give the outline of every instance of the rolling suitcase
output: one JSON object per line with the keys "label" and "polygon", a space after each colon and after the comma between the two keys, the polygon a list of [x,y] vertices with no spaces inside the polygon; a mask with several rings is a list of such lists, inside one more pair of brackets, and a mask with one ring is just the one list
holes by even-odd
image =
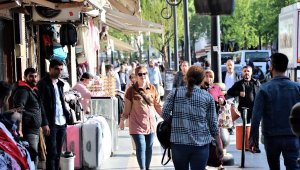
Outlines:
{"label": "rolling suitcase", "polygon": [[107,160],[111,155],[112,141],[110,128],[107,121],[104,117],[100,116],[96,116],[88,121],[90,123],[99,123],[102,129],[102,140],[101,153],[103,153],[104,154],[100,155],[100,160],[103,161]]}
{"label": "rolling suitcase", "polygon": [[83,157],[82,161],[83,163],[83,167],[88,168],[100,168],[101,164],[102,164],[101,157],[103,157],[103,151],[101,150],[102,144],[102,129],[100,124],[98,123],[90,122],[89,120],[83,124],[82,127],[82,141]]}
{"label": "rolling suitcase", "polygon": [[75,169],[81,169],[82,167],[82,155],[81,134],[81,124],[77,124],[75,125],[71,125],[67,126],[67,132],[66,145],[67,151],[72,151],[75,155],[75,165],[74,163]]}

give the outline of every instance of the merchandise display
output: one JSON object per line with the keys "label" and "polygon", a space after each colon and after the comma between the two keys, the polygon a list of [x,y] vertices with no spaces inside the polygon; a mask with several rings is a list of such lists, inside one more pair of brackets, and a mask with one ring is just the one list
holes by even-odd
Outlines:
{"label": "merchandise display", "polygon": [[95,77],[95,78],[92,85],[87,88],[92,92],[92,94],[93,96],[98,97],[114,97],[116,93],[115,94],[116,84],[116,79],[113,77],[105,76],[101,76],[103,77]]}

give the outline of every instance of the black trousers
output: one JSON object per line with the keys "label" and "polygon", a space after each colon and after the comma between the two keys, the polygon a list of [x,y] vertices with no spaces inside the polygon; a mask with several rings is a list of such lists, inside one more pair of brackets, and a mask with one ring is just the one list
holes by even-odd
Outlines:
{"label": "black trousers", "polygon": [[50,128],[50,135],[45,137],[46,141],[47,152],[46,161],[46,169],[49,170],[59,170],[59,165],[62,148],[66,135],[66,125],[58,126],[60,125],[56,125],[48,128]]}

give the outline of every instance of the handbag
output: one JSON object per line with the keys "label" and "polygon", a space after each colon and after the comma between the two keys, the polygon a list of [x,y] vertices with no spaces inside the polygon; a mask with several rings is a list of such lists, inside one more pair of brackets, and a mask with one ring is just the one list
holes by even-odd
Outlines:
{"label": "handbag", "polygon": [[[217,150],[216,141],[214,140],[210,143],[209,150],[209,156],[208,160],[207,165],[213,167],[218,167],[223,164],[223,160],[219,155]],[[222,144],[222,142],[219,143]]]}
{"label": "handbag", "polygon": [[232,121],[233,121],[237,120],[240,116],[241,115],[237,108],[236,108],[234,104],[233,105],[232,103],[230,108]]}
{"label": "handbag", "polygon": [[[165,120],[158,123],[156,131],[157,137],[160,143],[164,150],[163,156],[161,162],[162,165],[166,165],[171,159],[171,144],[170,140],[171,134],[171,122]],[[177,88],[175,91],[175,93],[173,99],[173,106],[172,113],[174,113],[174,105],[177,92]],[[164,159],[167,151],[168,153],[168,159],[164,164]]]}

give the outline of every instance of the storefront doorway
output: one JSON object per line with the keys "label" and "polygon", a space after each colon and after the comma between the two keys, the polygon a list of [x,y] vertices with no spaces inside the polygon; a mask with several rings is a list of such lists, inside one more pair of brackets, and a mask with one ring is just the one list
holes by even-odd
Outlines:
{"label": "storefront doorway", "polygon": [[13,63],[14,59],[14,52],[13,34],[14,36],[12,29],[13,31],[13,26],[12,21],[7,20],[3,19],[0,18],[0,80],[3,80],[12,83],[14,80],[15,75],[14,72],[15,67]]}

